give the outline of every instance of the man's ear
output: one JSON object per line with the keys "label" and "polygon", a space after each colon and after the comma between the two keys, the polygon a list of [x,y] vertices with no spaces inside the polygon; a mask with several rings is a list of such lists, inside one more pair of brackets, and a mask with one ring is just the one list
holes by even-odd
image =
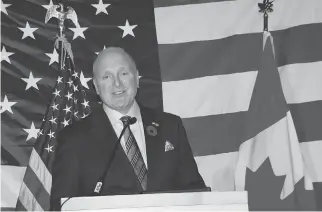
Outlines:
{"label": "man's ear", "polygon": [[139,83],[140,81],[139,80],[140,78],[138,70],[136,72],[137,86],[138,89],[139,87]]}

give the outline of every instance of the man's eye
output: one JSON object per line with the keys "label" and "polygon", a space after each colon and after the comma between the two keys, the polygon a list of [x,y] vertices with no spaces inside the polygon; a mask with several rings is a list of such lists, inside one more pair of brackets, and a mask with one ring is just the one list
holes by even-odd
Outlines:
{"label": "man's eye", "polygon": [[129,74],[128,72],[123,72],[122,75],[125,76]]}
{"label": "man's eye", "polygon": [[108,79],[110,77],[108,76],[103,76],[103,79]]}

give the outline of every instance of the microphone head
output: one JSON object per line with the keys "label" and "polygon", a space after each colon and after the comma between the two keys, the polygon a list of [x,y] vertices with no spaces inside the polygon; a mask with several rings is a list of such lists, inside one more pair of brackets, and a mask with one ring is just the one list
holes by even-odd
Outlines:
{"label": "microphone head", "polygon": [[129,123],[131,125],[135,123],[136,123],[137,119],[135,117],[131,117],[133,118],[130,118]]}

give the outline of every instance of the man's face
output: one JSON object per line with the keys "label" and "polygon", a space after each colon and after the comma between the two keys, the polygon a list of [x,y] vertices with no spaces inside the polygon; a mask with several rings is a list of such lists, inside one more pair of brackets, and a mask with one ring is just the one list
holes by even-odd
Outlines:
{"label": "man's face", "polygon": [[94,74],[94,84],[97,92],[104,104],[109,107],[122,113],[127,113],[134,101],[137,92],[138,82],[138,75],[135,66],[127,56],[118,52],[114,53],[108,53],[101,56],[98,60],[95,65]]}

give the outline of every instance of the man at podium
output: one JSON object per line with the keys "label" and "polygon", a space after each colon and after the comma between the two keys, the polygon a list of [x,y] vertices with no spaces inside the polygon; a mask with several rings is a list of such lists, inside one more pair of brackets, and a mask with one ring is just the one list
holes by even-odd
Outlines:
{"label": "man at podium", "polygon": [[92,108],[92,114],[85,118],[63,129],[58,136],[58,146],[55,152],[55,160],[52,173],[53,179],[51,193],[51,209],[59,211],[61,198],[68,197],[104,195],[133,194],[172,190],[200,189],[206,187],[200,175],[190,147],[182,121],[178,116],[144,107],[136,102],[135,98],[139,84],[139,75],[134,60],[121,48],[110,47],[103,50],[98,56],[93,65],[93,81],[97,92],[103,103],[96,108]]}

